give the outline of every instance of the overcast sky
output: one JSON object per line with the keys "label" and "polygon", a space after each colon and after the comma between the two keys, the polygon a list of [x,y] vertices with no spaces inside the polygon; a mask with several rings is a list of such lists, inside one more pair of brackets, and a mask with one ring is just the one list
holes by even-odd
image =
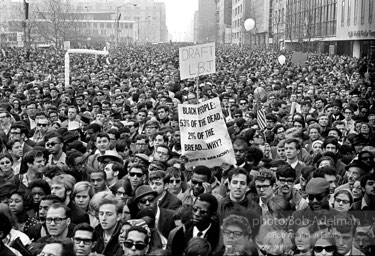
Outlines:
{"label": "overcast sky", "polygon": [[162,0],[166,5],[167,19],[167,23],[168,31],[175,36],[175,34],[181,34],[188,31],[186,30],[192,21],[194,16],[194,12],[198,9],[198,0]]}

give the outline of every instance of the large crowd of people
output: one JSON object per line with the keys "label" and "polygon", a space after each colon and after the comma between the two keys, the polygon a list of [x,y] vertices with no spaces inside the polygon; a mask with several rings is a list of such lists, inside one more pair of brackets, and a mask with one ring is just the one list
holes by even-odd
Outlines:
{"label": "large crowd of people", "polygon": [[[83,256],[162,255],[178,256],[267,255],[365,255],[375,255],[375,60],[365,56],[361,58],[310,53],[303,66],[291,62],[292,52],[280,52],[243,47],[216,45],[216,73],[189,80],[180,80],[178,45],[162,44],[110,49],[109,57],[84,54],[71,54],[69,84],[64,81],[64,52],[53,49],[30,49],[26,52],[15,48],[3,48],[0,55],[0,255]],[[212,168],[202,165],[186,168],[188,156],[183,154],[184,144],[181,140],[177,104],[196,104],[219,96],[225,121],[235,155],[236,165],[223,164]],[[258,122],[260,110],[264,115],[267,127]],[[277,57],[284,54],[287,62],[280,64]]]}

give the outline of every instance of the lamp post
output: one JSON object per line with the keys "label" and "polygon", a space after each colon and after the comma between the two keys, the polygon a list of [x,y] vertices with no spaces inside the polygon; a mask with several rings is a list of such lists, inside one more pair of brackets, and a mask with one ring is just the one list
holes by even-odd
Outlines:
{"label": "lamp post", "polygon": [[137,6],[137,4],[135,3],[128,3],[117,7],[116,10],[115,28],[115,47],[119,46],[118,45],[118,39],[119,21],[121,17],[121,14],[119,14],[120,7],[121,8],[125,6],[134,5],[132,6]]}

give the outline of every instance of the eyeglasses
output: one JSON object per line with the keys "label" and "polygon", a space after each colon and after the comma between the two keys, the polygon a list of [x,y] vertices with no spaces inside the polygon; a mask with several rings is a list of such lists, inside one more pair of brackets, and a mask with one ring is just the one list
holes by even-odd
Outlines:
{"label": "eyeglasses", "polygon": [[194,213],[197,213],[199,210],[200,214],[204,215],[209,213],[209,211],[207,210],[203,210],[199,208],[194,206],[193,209],[192,209]]}
{"label": "eyeglasses", "polygon": [[195,180],[192,179],[191,181],[192,185],[196,186],[197,185],[201,186],[199,187],[203,186],[203,182],[202,182]]}
{"label": "eyeglasses", "polygon": [[256,189],[263,190],[269,189],[268,188],[272,185],[268,184],[270,185],[256,185]]}
{"label": "eyeglasses", "polygon": [[336,247],[332,245],[330,246],[314,246],[313,248],[314,252],[319,253],[323,251],[324,249],[327,252],[333,252],[335,248]]}
{"label": "eyeglasses", "polygon": [[241,115],[236,115],[233,117],[237,118],[241,118],[243,116]]}
{"label": "eyeglasses", "polygon": [[158,127],[154,126],[147,126],[146,129],[156,129]]}
{"label": "eyeglasses", "polygon": [[260,250],[263,256],[281,256],[285,254],[274,254],[268,253],[268,252],[264,250]]}
{"label": "eyeglasses", "polygon": [[10,164],[12,162],[8,161],[4,161],[6,162],[0,162],[0,165]]}
{"label": "eyeglasses", "polygon": [[342,203],[343,204],[348,204],[351,202],[348,200],[335,198],[335,202],[339,203],[338,204]]}
{"label": "eyeglasses", "polygon": [[129,172],[129,176],[131,177],[138,176],[136,177],[141,178],[143,175],[143,173],[141,173]]}
{"label": "eyeglasses", "polygon": [[280,178],[278,179],[281,184],[283,184],[288,183],[286,184],[291,185],[295,182],[294,181],[293,179],[286,179]]}
{"label": "eyeglasses", "polygon": [[135,247],[136,250],[144,250],[147,246],[146,244],[141,242],[126,241],[123,243],[126,248],[130,249],[134,247]]}
{"label": "eyeglasses", "polygon": [[47,127],[48,125],[49,124],[38,123],[37,126],[40,127]]}
{"label": "eyeglasses", "polygon": [[146,204],[146,202],[153,203],[155,199],[155,197],[149,197],[145,198],[141,199],[140,198],[139,203],[144,204]]}
{"label": "eyeglasses", "polygon": [[22,133],[20,132],[11,132],[8,134],[13,135],[20,135]]}
{"label": "eyeglasses", "polygon": [[62,221],[67,219],[67,217],[63,218],[46,218],[46,223],[50,224],[51,222],[52,224],[52,220],[55,224],[60,224]]}
{"label": "eyeglasses", "polygon": [[243,236],[243,232],[239,231],[231,231],[227,229],[225,229],[224,231],[223,229],[223,234],[229,236],[230,236],[232,233],[235,238],[239,238],[239,237]]}
{"label": "eyeglasses", "polygon": [[[175,180],[170,180],[169,182],[170,184],[174,184],[174,183],[178,184],[182,181],[179,179]],[[0,164],[1,164],[1,163],[0,162]]]}
{"label": "eyeglasses", "polygon": [[84,244],[85,245],[89,245],[93,242],[92,241],[91,239],[86,239],[78,238],[74,237],[73,240],[75,244],[81,244],[82,241]]}
{"label": "eyeglasses", "polygon": [[240,102],[240,105],[246,105],[248,103],[244,102]]}
{"label": "eyeglasses", "polygon": [[60,143],[54,142],[49,142],[51,143],[46,143],[45,146],[48,147],[53,147],[58,144]]}
{"label": "eyeglasses", "polygon": [[163,156],[167,156],[168,154],[169,153],[158,151],[155,152],[158,154],[159,154]]}
{"label": "eyeglasses", "polygon": [[309,202],[310,200],[311,202],[314,201],[315,198],[318,202],[323,200],[326,195],[327,194],[320,194],[318,195],[308,195]]}

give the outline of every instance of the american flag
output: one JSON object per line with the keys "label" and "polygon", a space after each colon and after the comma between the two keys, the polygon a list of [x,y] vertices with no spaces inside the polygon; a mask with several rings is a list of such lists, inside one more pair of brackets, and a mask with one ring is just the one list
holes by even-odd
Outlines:
{"label": "american flag", "polygon": [[258,108],[257,113],[257,122],[259,126],[260,130],[264,130],[266,128],[267,124],[265,112],[262,110],[264,109]]}

